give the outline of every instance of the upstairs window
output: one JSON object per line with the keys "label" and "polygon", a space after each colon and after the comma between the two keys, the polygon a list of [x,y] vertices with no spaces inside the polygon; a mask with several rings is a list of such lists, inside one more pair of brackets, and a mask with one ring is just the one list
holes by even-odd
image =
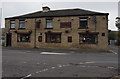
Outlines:
{"label": "upstairs window", "polygon": [[40,22],[36,22],[36,28],[40,28]]}
{"label": "upstairs window", "polygon": [[85,29],[88,28],[88,19],[86,18],[80,18],[80,27],[81,29]]}
{"label": "upstairs window", "polygon": [[80,43],[87,44],[96,44],[98,41],[98,35],[96,34],[90,34],[86,33],[84,34],[80,34]]}
{"label": "upstairs window", "polygon": [[10,23],[10,29],[15,29],[15,20],[11,20]]}
{"label": "upstairs window", "polygon": [[52,23],[52,19],[47,19],[46,22],[46,28],[50,29],[53,28]]}
{"label": "upstairs window", "polygon": [[71,28],[71,22],[61,22],[60,25],[61,28]]}
{"label": "upstairs window", "polygon": [[30,34],[26,34],[22,33],[24,34],[17,34],[17,41],[20,42],[30,42]]}
{"label": "upstairs window", "polygon": [[20,20],[19,23],[19,28],[21,29],[25,29],[25,20]]}

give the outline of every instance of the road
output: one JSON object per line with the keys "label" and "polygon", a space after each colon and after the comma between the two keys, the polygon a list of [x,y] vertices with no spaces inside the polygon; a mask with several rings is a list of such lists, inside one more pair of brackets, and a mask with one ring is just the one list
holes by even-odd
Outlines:
{"label": "road", "polygon": [[2,64],[3,68],[2,75],[4,77],[22,77],[23,79],[27,77],[108,77],[115,76],[119,73],[117,72],[118,64],[118,55],[114,53],[97,51],[92,51],[76,50],[78,51],[70,50],[66,50],[48,49],[36,49],[30,48],[32,49],[26,48],[28,49],[19,48],[21,49],[15,48],[11,48],[7,47],[9,48],[3,48],[2,53]]}

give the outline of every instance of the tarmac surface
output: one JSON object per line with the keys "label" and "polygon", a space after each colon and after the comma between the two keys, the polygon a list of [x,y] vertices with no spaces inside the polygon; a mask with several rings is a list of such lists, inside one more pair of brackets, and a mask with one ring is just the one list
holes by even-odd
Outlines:
{"label": "tarmac surface", "polygon": [[20,77],[23,79],[27,78],[28,77],[108,77],[117,76],[118,74],[118,52],[114,51],[114,53],[112,52],[95,51],[85,50],[75,50],[51,49],[44,49],[24,48],[19,48],[3,47],[2,50],[2,71],[2,76],[5,77]]}

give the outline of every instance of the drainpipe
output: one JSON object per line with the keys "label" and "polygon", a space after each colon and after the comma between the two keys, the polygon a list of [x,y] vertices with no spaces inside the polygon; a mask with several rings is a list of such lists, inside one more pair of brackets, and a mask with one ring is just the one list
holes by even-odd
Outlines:
{"label": "drainpipe", "polygon": [[36,46],[36,20],[35,18],[35,22],[34,33],[34,48],[38,48]]}

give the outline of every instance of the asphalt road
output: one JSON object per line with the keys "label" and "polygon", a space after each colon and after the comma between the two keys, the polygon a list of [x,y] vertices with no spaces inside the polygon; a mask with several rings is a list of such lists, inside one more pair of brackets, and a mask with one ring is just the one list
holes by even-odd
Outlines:
{"label": "asphalt road", "polygon": [[25,49],[19,48],[21,49],[15,48],[3,48],[2,53],[2,67],[3,65],[2,76],[5,77],[22,77],[23,79],[27,77],[109,77],[118,75],[117,68],[118,70],[118,55],[114,53],[105,52],[99,51],[93,51],[75,50],[77,51],[71,50],[65,50],[47,49]]}

